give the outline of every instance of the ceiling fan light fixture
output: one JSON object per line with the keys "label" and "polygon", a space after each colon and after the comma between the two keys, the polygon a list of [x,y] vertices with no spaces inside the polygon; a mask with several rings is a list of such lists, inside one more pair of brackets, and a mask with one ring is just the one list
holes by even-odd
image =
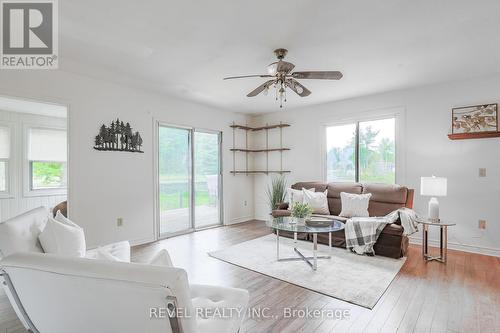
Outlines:
{"label": "ceiling fan light fixture", "polygon": [[261,93],[268,95],[270,87],[274,88],[276,101],[280,100],[280,108],[284,107],[282,103],[287,101],[286,94],[287,87],[301,97],[306,97],[310,95],[311,91],[302,85],[297,79],[336,80],[340,80],[344,75],[339,71],[298,71],[292,72],[295,67],[294,64],[283,60],[287,53],[287,49],[276,49],[275,54],[278,59],[278,61],[272,63],[267,66],[267,70],[268,74],[235,76],[229,77],[225,77],[224,80],[254,77],[268,78],[270,79],[246,95],[249,97],[254,97]]}

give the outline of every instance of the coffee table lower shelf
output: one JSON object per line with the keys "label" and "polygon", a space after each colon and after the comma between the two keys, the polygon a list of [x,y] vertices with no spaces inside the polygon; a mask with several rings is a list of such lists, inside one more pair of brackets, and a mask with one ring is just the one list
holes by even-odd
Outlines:
{"label": "coffee table lower shelf", "polygon": [[[302,260],[306,263],[315,271],[317,270],[317,259],[330,259],[332,256],[317,256],[317,233],[312,233],[313,237],[313,256],[305,256],[298,250],[296,246],[294,246],[294,250],[298,255],[298,257],[280,258],[280,239],[279,230],[275,228],[276,234],[276,249],[277,261],[293,261]],[[329,234],[329,244],[330,250],[332,247],[332,236],[330,231]],[[297,244],[297,232],[294,232],[294,243]]]}

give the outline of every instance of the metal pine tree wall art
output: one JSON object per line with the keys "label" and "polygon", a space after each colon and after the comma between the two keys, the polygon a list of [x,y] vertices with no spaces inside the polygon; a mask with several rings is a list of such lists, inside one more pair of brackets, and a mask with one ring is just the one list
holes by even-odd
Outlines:
{"label": "metal pine tree wall art", "polygon": [[110,126],[102,125],[100,128],[99,133],[95,138],[95,142],[94,149],[104,151],[121,151],[143,153],[142,149],[143,140],[141,136],[136,130],[135,134],[129,122],[125,123],[119,119],[111,122]]}

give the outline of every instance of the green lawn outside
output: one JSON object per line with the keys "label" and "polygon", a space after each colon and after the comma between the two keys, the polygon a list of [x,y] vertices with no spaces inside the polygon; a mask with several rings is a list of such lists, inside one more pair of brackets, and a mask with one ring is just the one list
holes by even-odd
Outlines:
{"label": "green lawn outside", "polygon": [[[160,193],[160,210],[169,210],[183,208],[187,208],[189,201],[189,193],[186,191],[183,192],[170,194]],[[196,194],[195,201],[196,205],[210,205],[210,198],[207,191],[198,191]]]}

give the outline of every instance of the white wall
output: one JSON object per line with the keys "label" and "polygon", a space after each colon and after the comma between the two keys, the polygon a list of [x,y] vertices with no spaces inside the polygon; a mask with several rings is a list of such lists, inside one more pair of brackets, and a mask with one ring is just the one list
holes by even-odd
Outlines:
{"label": "white wall", "polygon": [[[229,175],[232,159],[228,151],[231,143],[232,132],[229,127],[232,121],[246,122],[246,116],[223,111],[149,92],[96,80],[62,71],[2,71],[0,78],[0,94],[35,99],[43,101],[69,105],[69,199],[70,217],[85,228],[88,245],[93,246],[126,239],[136,243],[154,240],[153,125],[155,119],[166,123],[198,127],[223,131],[224,209],[225,224],[229,224],[253,218],[253,182],[251,177],[234,177]],[[93,140],[101,125],[117,118],[129,121],[134,129],[139,131],[144,141],[144,154],[120,152],[101,152],[93,149]],[[115,226],[117,217],[124,218],[124,225],[120,227]]]}
{"label": "white wall", "polygon": [[30,195],[25,195],[29,187],[29,173],[27,169],[26,150],[24,146],[26,143],[26,134],[24,130],[24,125],[32,125],[65,128],[67,123],[67,118],[56,118],[24,113],[10,112],[0,110],[0,124],[5,124],[11,128],[11,149],[8,169],[9,185],[9,193],[5,195],[0,195],[0,221],[3,221],[31,209],[41,206],[52,207],[65,200],[67,195],[62,193],[53,194],[41,193]]}
{"label": "white wall", "polygon": [[[272,123],[282,121],[289,122],[292,126],[285,130],[285,145],[293,149],[285,155],[285,168],[290,168],[293,172],[289,177],[289,182],[323,180],[324,175],[322,160],[324,156],[324,125],[344,119],[381,113],[396,109],[404,110],[404,120],[399,128],[398,144],[404,151],[399,164],[398,177],[400,183],[416,189],[415,209],[422,213],[426,212],[428,198],[419,196],[419,177],[433,175],[448,177],[448,196],[440,199],[441,218],[458,223],[456,227],[450,227],[449,236],[450,246],[465,250],[500,255],[500,138],[472,140],[452,141],[446,136],[450,131],[451,107],[496,102],[500,102],[500,77],[493,77],[380,94],[298,109],[285,110],[254,118],[255,123]],[[255,201],[257,218],[266,218],[268,211],[265,201],[265,189],[268,178],[255,178]],[[487,219],[487,228],[484,232],[478,229],[478,219]],[[487,168],[487,178],[479,178],[477,170],[482,167]],[[413,236],[413,242],[418,242],[420,238],[420,234]],[[433,239],[437,240],[437,233],[433,233]]]}

